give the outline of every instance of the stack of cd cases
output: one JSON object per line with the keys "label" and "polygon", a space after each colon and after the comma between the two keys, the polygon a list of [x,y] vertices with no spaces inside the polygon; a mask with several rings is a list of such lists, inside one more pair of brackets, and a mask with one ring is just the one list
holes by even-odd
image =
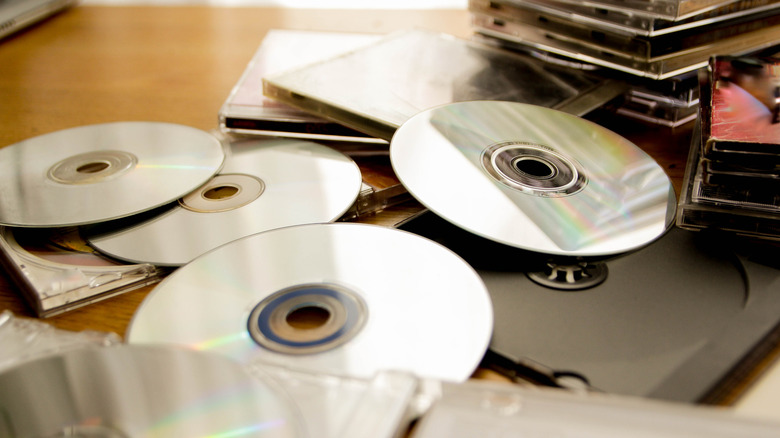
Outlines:
{"label": "stack of cd cases", "polygon": [[693,121],[698,113],[698,86],[695,71],[706,66],[709,58],[715,55],[743,55],[763,50],[780,42],[780,2],[776,0],[597,0],[583,1],[567,0],[468,0],[475,31],[513,49],[535,53],[540,56],[596,65],[628,78],[636,87],[627,93],[624,104],[616,111],[620,115],[673,127]]}
{"label": "stack of cd cases", "polygon": [[702,77],[701,123],[694,135],[687,165],[684,186],[679,205],[677,222],[680,227],[690,229],[719,229],[763,238],[780,239],[780,114],[780,59],[775,55],[745,57],[713,57]]}

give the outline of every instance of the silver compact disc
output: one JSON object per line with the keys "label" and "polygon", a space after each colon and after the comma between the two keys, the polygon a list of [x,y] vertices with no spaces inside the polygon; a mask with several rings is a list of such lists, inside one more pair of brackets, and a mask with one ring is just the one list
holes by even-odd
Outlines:
{"label": "silver compact disc", "polygon": [[101,252],[122,260],[168,266],[179,266],[218,246],[248,235],[276,228],[307,223],[329,222],[338,218],[355,202],[361,187],[361,173],[356,163],[344,154],[326,146],[306,141],[249,139],[234,141],[229,146],[225,163],[221,171],[204,185],[180,199],[178,205],[156,216],[107,230],[103,227],[85,231],[87,241]]}
{"label": "silver compact disc", "polygon": [[166,278],[148,295],[132,319],[127,335],[129,343],[171,343],[219,353],[243,363],[258,361],[306,371],[368,379],[381,370],[407,371],[421,377],[458,381],[466,380],[482,360],[492,332],[492,306],[483,281],[467,263],[440,244],[405,231],[364,224],[336,223],[302,225],[272,230],[237,240],[195,259]]}
{"label": "silver compact disc", "polygon": [[208,133],[191,127],[167,123],[149,122],[117,122],[71,128],[35,137],[0,149],[0,224],[27,227],[52,227],[89,224],[124,217],[152,209],[173,201],[204,183],[218,171],[224,159],[224,153],[220,141]]}
{"label": "silver compact disc", "polygon": [[31,361],[0,373],[0,430],[11,436],[28,437],[93,437],[116,438],[146,437],[234,437],[298,438],[305,435],[304,422],[289,396],[272,381],[265,381],[248,373],[241,365],[220,356],[178,348],[124,346],[74,349],[61,354]]}
{"label": "silver compact disc", "polygon": [[628,140],[591,122],[559,111],[526,104],[494,101],[476,101],[444,105],[417,114],[402,125],[392,138],[390,152],[392,165],[401,182],[415,198],[439,216],[472,233],[512,247],[557,256],[603,256],[619,254],[639,248],[663,235],[673,223],[676,201],[674,189],[664,170],[648,155]]}

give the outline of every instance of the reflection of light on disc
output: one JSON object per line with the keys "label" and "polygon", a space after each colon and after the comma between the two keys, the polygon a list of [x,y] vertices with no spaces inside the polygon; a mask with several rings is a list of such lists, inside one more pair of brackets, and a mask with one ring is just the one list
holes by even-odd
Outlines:
{"label": "reflection of light on disc", "polygon": [[295,438],[303,436],[304,425],[290,399],[271,383],[249,375],[242,366],[219,356],[180,349],[155,347],[118,346],[114,347],[75,349],[63,354],[33,361],[0,374],[0,402],[5,420],[11,422],[15,434],[19,436],[96,436],[118,438],[146,436],[151,437],[239,436],[246,437]]}
{"label": "reflection of light on disc", "polygon": [[398,177],[412,195],[438,215],[474,234],[521,249],[561,256],[599,256],[619,254],[639,248],[661,236],[672,224],[676,203],[673,186],[661,167],[638,147],[610,131],[583,119],[561,112],[531,105],[506,102],[483,101],[450,104],[424,111],[411,118],[396,131],[391,143],[391,160]]}
{"label": "reflection of light on disc", "polygon": [[292,140],[261,140],[253,139],[233,142],[222,170],[210,180],[181,199],[178,205],[160,215],[116,229],[94,230],[86,236],[89,243],[104,253],[129,262],[171,266],[179,266],[216,247],[248,235],[281,227],[310,223],[329,222],[339,218],[356,201],[361,185],[361,173],[355,162],[345,155],[331,148],[311,142]]}
{"label": "reflection of light on disc", "polygon": [[207,181],[220,167],[225,157],[221,143],[210,134],[190,127],[166,123],[144,122],[118,122],[72,128],[35,137],[0,149],[0,223],[13,226],[50,227],[88,224],[124,217],[155,208],[173,201]]}
{"label": "reflection of light on disc", "polygon": [[[308,371],[367,378],[382,370],[408,371],[421,376],[461,381],[469,377],[483,356],[492,331],[492,307],[482,281],[469,265],[449,250],[431,241],[407,232],[361,224],[336,223],[304,225],[278,229],[254,235],[229,243],[194,260],[163,281],[146,299],[135,316],[128,331],[130,343],[173,343],[220,353],[245,363],[255,359]],[[366,256],[366,248],[381,249],[370,256]]]}

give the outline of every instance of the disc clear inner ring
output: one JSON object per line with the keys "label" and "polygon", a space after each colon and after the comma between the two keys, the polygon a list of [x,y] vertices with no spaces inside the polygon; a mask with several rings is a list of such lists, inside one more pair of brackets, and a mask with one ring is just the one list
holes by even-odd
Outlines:
{"label": "disc clear inner ring", "polygon": [[[251,312],[248,322],[248,328],[251,338],[261,346],[277,352],[289,354],[309,354],[329,350],[343,344],[354,337],[364,325],[367,315],[367,306],[359,296],[345,287],[328,283],[293,286],[275,293],[262,300]],[[302,310],[321,315],[309,321],[305,328],[294,322],[293,316]]]}
{"label": "disc clear inner ring", "polygon": [[495,179],[505,185],[526,193],[542,196],[567,196],[578,192],[586,186],[587,178],[573,160],[554,150],[545,146],[521,142],[503,142],[491,146],[485,149],[482,154],[482,164],[484,169]]}
{"label": "disc clear inner ring", "polygon": [[217,175],[199,189],[192,192],[179,200],[179,205],[188,210],[203,213],[235,210],[256,200],[265,191],[265,183],[258,177],[251,175],[235,173]]}
{"label": "disc clear inner ring", "polygon": [[75,155],[62,160],[51,167],[48,172],[49,179],[62,184],[91,184],[115,178],[125,173],[137,165],[138,161],[136,156],[127,152],[115,150],[107,150],[103,151],[94,151]]}

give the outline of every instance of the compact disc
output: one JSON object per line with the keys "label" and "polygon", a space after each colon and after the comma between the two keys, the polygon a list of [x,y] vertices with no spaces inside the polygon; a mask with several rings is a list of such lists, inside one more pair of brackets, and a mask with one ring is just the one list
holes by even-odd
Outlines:
{"label": "compact disc", "polygon": [[194,128],[167,123],[149,122],[117,122],[72,128],[35,137],[0,149],[0,224],[27,227],[51,227],[87,224],[124,217],[151,209],[173,201],[204,183],[218,171],[224,159],[221,143],[212,135]]}
{"label": "compact disc", "polygon": [[404,123],[396,132],[391,142],[390,152],[392,165],[402,183],[416,199],[441,217],[472,233],[516,248],[559,256],[601,256],[619,254],[639,248],[661,236],[672,225],[676,204],[674,189],[668,177],[660,166],[637,146],[611,131],[578,117],[554,110],[526,104],[491,101],[477,101],[445,105],[421,112]]}
{"label": "compact disc", "polygon": [[338,218],[355,202],[361,187],[361,173],[356,163],[344,154],[326,146],[306,141],[290,140],[247,139],[235,141],[229,145],[227,157],[220,173],[196,190],[180,199],[179,204],[162,213],[138,222],[130,218],[130,225],[101,227],[85,231],[87,241],[101,252],[125,261],[147,263],[163,266],[179,266],[218,246],[248,235],[276,228],[307,223],[329,222]]}
{"label": "compact disc", "polygon": [[466,380],[482,360],[492,331],[492,308],[485,286],[472,268],[451,251],[434,242],[408,232],[366,224],[336,223],[302,225],[272,230],[234,241],[202,256],[176,271],[149,294],[134,316],[126,336],[130,343],[172,343],[224,354],[244,364],[256,360],[307,371],[368,379],[381,370],[407,371],[421,377],[458,381]]}
{"label": "compact disc", "polygon": [[133,437],[161,437],[230,436],[294,438],[303,436],[303,422],[291,400],[272,380],[267,382],[252,376],[239,364],[217,355],[175,348],[126,346],[98,348],[81,348],[25,363],[0,374],[0,430],[12,436],[56,437],[63,436],[126,438]]}

